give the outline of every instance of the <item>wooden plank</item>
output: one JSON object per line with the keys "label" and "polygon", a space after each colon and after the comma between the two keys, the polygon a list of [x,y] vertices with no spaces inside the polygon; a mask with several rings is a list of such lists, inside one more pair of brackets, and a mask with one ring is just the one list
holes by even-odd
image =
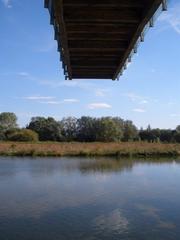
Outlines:
{"label": "wooden plank", "polygon": [[63,9],[63,4],[62,0],[54,0],[54,6],[55,20],[58,21],[58,26],[60,26],[59,28],[61,40],[62,51],[63,55],[64,61],[67,67],[68,75],[69,79],[72,79],[72,72],[70,62],[69,51],[68,47],[67,36],[65,24],[63,14],[64,16]]}
{"label": "wooden plank", "polygon": [[74,7],[79,6],[77,7],[86,6],[90,6],[99,7],[97,6],[106,7],[115,7],[119,6],[123,8],[125,7],[130,8],[142,8],[145,1],[141,1],[129,0],[130,1],[124,0],[120,0],[122,1],[116,0],[91,0],[87,1],[81,0],[67,0],[64,2],[64,6],[69,6]]}
{"label": "wooden plank", "polygon": [[88,60],[85,62],[82,60],[75,59],[71,59],[71,65],[74,66],[81,66],[79,67],[85,66],[89,66],[93,67],[94,65],[94,68],[101,67],[102,67],[106,68],[107,66],[110,67],[117,67],[118,65],[118,61],[116,60],[112,60],[114,61],[106,59],[102,59],[102,61],[96,60],[97,59]]}
{"label": "wooden plank", "polygon": [[45,0],[44,3],[44,7],[47,8],[48,8],[49,2],[49,0]]}
{"label": "wooden plank", "polygon": [[87,41],[89,40],[93,41],[96,40],[100,41],[115,40],[119,40],[126,41],[130,36],[128,34],[116,33],[108,33],[110,32],[101,33],[97,32],[93,34],[91,33],[85,32],[87,33],[68,33],[68,39],[71,40],[83,40]]}
{"label": "wooden plank", "polygon": [[107,49],[116,48],[116,49],[121,48],[126,49],[128,45],[128,42],[124,41],[112,40],[102,41],[94,40],[96,41],[86,40],[88,41],[84,40],[79,41],[77,40],[69,40],[68,43],[69,48],[83,48],[87,49],[94,48],[98,48],[102,49],[107,48]]}
{"label": "wooden plank", "polygon": [[120,62],[118,67],[113,77],[113,80],[115,80],[118,76],[119,73],[125,64],[127,59],[136,43],[141,33],[146,25],[152,17],[155,12],[159,7],[162,2],[162,0],[155,0],[145,8],[142,21],[139,25],[134,35],[131,39],[130,43],[125,53],[123,58]]}
{"label": "wooden plank", "polygon": [[[52,0],[54,4],[54,11],[50,8],[49,8],[52,19],[52,23],[55,24],[55,29],[58,29],[59,33],[55,36],[59,43],[63,61],[70,78],[93,78],[116,79],[116,78],[123,67],[136,42],[144,28],[153,15],[156,10],[161,4],[162,0],[81,0]],[[44,0],[45,7],[49,6],[49,0]]]}
{"label": "wooden plank", "polygon": [[87,65],[81,66],[79,65],[75,66],[77,65],[72,65],[72,70],[73,72],[77,70],[78,71],[80,72],[84,70],[87,72],[90,72],[94,70],[102,71],[106,72],[107,71],[111,71],[111,73],[115,73],[113,72],[117,69],[116,68],[115,66],[104,66],[106,65],[100,66],[93,66]]}
{"label": "wooden plank", "polygon": [[73,74],[73,79],[112,79],[112,76],[114,75],[110,74],[97,73],[94,73],[90,74]]}
{"label": "wooden plank", "polygon": [[67,23],[70,22],[75,23],[82,22],[86,23],[91,22],[97,23],[98,22],[105,22],[112,23],[110,22],[121,23],[139,23],[141,19],[141,15],[139,11],[130,10],[114,9],[112,12],[110,9],[104,10],[102,8],[96,9],[94,10],[89,7],[85,8],[77,8],[76,10],[72,7],[73,8],[67,7],[69,8],[64,8],[64,18]]}
{"label": "wooden plank", "polygon": [[89,52],[93,53],[93,52],[97,53],[98,51],[103,53],[110,52],[110,53],[115,52],[121,52],[126,50],[126,48],[122,47],[117,47],[119,48],[114,47],[110,48],[101,48],[101,49],[98,47],[82,48],[81,47],[77,48],[77,47],[75,48],[69,47],[69,51],[75,53],[85,53]]}
{"label": "wooden plank", "polygon": [[128,23],[126,27],[125,24],[115,24],[105,23],[107,24],[101,23],[88,23],[90,24],[84,23],[77,23],[79,24],[71,23],[66,23],[66,26],[68,34],[75,33],[80,33],[84,34],[86,33],[94,35],[94,34],[99,33],[107,33],[112,34],[110,33],[117,34],[127,34],[131,35],[131,34],[135,33],[136,30],[138,26],[138,24],[135,25],[129,24]]}
{"label": "wooden plank", "polygon": [[93,52],[70,52],[70,57],[72,58],[81,57],[85,57],[86,59],[91,58],[111,58],[109,59],[114,58],[118,58],[120,61],[120,59],[123,54],[122,53],[124,52],[119,52],[119,54],[117,53],[109,52],[105,53]]}

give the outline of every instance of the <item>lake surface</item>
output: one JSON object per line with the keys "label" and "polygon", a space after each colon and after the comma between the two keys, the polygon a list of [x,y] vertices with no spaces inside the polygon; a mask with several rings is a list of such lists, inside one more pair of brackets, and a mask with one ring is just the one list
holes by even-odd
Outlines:
{"label": "lake surface", "polygon": [[113,240],[117,239],[128,240],[175,240],[180,239],[180,160],[140,160],[136,159],[132,160],[122,159],[98,158],[17,158],[4,158],[0,157],[0,240],[102,240]]}

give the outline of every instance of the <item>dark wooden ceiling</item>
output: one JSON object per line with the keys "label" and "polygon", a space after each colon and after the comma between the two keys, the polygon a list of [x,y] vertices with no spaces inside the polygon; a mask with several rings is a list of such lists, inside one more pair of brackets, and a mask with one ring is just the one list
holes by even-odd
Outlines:
{"label": "dark wooden ceiling", "polygon": [[51,22],[54,26],[55,32],[55,38],[58,42],[58,49],[61,54],[61,59],[63,63],[64,73],[68,79],[94,79],[111,79],[115,80],[124,67],[135,46],[145,27],[152,18],[157,9],[159,8],[163,1],[161,0],[45,0],[45,7],[49,9],[51,17]]}

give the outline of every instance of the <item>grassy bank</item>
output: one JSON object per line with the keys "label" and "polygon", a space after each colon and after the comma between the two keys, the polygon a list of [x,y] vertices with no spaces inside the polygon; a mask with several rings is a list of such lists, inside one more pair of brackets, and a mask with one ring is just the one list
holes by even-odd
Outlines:
{"label": "grassy bank", "polygon": [[76,142],[70,143],[60,143],[48,142],[30,143],[0,142],[0,155],[3,156],[122,156],[126,157],[133,156],[143,157],[164,156],[180,156],[180,144],[173,144],[151,143],[138,142],[132,143],[74,143]]}

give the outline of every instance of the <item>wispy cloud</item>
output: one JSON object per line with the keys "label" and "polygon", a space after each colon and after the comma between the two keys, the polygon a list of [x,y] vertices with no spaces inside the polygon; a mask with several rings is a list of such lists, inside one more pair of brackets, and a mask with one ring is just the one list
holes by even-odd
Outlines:
{"label": "wispy cloud", "polygon": [[160,21],[164,21],[170,25],[179,35],[180,33],[180,3],[175,3],[177,4],[173,4],[175,5],[169,9],[166,13],[161,15],[159,19]]}
{"label": "wispy cloud", "polygon": [[48,86],[53,88],[64,87],[76,87],[78,85],[76,81],[66,81],[62,80],[62,81],[61,81],[44,80],[39,82],[40,84],[41,85]]}
{"label": "wispy cloud", "polygon": [[98,97],[105,97],[109,91],[109,89],[98,89],[96,90],[95,91],[95,95]]}
{"label": "wispy cloud", "polygon": [[70,104],[71,103],[76,103],[80,101],[77,99],[64,99],[60,101],[55,99],[57,98],[56,97],[50,96],[44,96],[36,95],[34,96],[29,96],[23,97],[23,99],[31,101],[35,101],[35,102],[43,104],[56,105],[68,103]]}
{"label": "wispy cloud", "polygon": [[91,109],[108,109],[112,108],[112,106],[106,103],[92,103],[88,105],[88,108]]}
{"label": "wispy cloud", "polygon": [[58,105],[62,104],[62,101],[39,101],[38,103],[52,105]]}
{"label": "wispy cloud", "polygon": [[149,102],[147,100],[143,100],[138,103],[140,104],[147,104]]}
{"label": "wispy cloud", "polygon": [[50,100],[55,99],[55,97],[49,96],[26,96],[28,97],[23,97],[23,99],[36,101],[39,100],[37,101],[42,100]]}
{"label": "wispy cloud", "polygon": [[21,77],[27,77],[25,78],[30,77],[29,73],[27,72],[21,71],[23,72],[18,72],[17,75]]}
{"label": "wispy cloud", "polygon": [[77,99],[64,99],[63,102],[68,103],[76,103],[80,101]]}
{"label": "wispy cloud", "polygon": [[8,8],[12,8],[12,1],[10,0],[1,0],[5,7]]}
{"label": "wispy cloud", "polygon": [[[39,81],[40,86],[41,85],[48,86],[54,88],[68,87],[73,88],[78,88],[83,90],[90,91],[94,93],[95,92],[96,94],[97,90],[97,86],[96,84],[89,81],[90,82],[81,80],[76,81],[72,80],[74,81],[68,81],[60,80],[62,81],[45,80],[41,80],[43,81]],[[104,91],[104,92],[108,90],[103,89]],[[101,90],[101,93],[98,94],[103,94]]]}
{"label": "wispy cloud", "polygon": [[147,98],[148,100],[148,98],[138,95],[134,93],[125,93],[121,95],[124,96],[128,98],[132,101],[134,102],[138,102],[140,104],[147,104],[148,102]]}
{"label": "wispy cloud", "polygon": [[132,110],[134,111],[133,112],[141,113],[145,113],[147,111],[145,109],[137,108]]}

